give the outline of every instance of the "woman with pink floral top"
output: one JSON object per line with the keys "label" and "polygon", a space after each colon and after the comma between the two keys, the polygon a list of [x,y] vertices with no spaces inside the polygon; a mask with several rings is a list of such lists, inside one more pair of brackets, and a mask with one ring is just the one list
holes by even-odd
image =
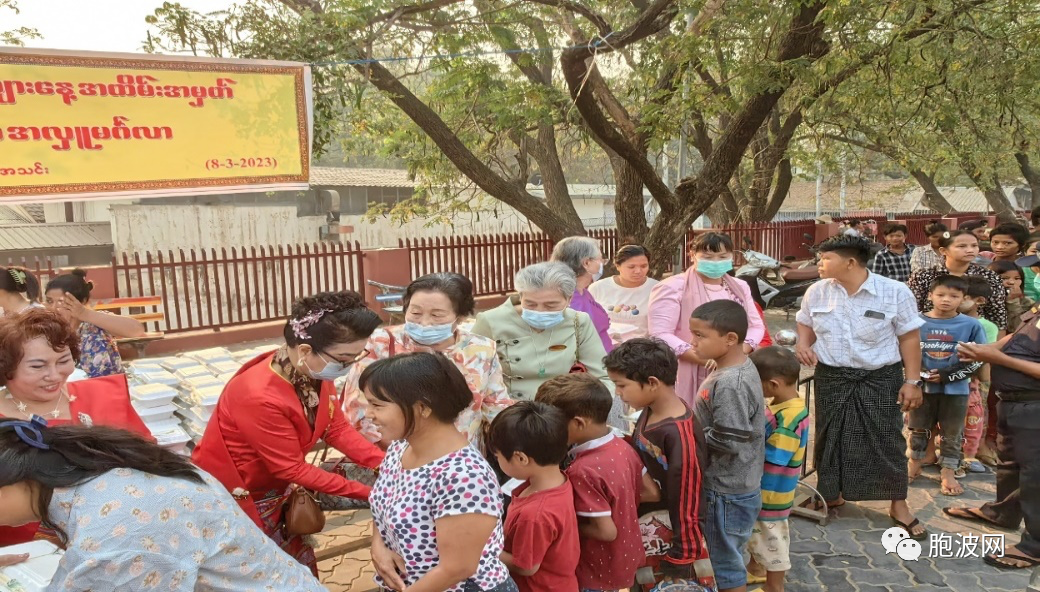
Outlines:
{"label": "woman with pink floral top", "polygon": [[346,415],[370,441],[382,441],[382,436],[368,418],[366,398],[357,385],[362,372],[375,361],[396,355],[423,351],[441,353],[454,362],[465,378],[473,394],[473,404],[460,414],[455,423],[456,427],[468,437],[471,443],[480,448],[483,427],[500,411],[514,402],[508,396],[494,340],[459,329],[459,320],[473,314],[475,306],[472,284],[465,276],[455,273],[438,273],[419,277],[407,287],[403,297],[405,324],[379,328],[370,336],[367,348],[371,355],[352,366],[344,386],[342,399]]}

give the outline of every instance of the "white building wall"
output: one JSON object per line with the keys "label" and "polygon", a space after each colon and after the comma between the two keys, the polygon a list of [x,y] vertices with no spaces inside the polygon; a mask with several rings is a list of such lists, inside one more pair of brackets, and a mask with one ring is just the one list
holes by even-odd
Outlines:
{"label": "white building wall", "polygon": [[320,228],[326,224],[323,216],[297,217],[297,208],[293,206],[276,206],[266,207],[223,205],[151,205],[146,203],[135,205],[115,205],[111,207],[112,234],[116,252],[137,252],[177,249],[221,248],[312,243],[320,241]]}

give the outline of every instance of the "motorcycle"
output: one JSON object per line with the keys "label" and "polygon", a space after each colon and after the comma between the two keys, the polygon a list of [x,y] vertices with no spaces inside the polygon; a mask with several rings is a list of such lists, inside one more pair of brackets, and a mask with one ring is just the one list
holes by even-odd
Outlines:
{"label": "motorcycle", "polygon": [[[746,249],[742,251],[745,262],[735,273],[736,277],[747,283],[754,299],[764,309],[785,309],[788,313],[800,307],[802,297],[810,286],[820,280],[817,265],[818,253],[815,247],[809,244],[803,244],[813,255],[813,259],[796,264],[783,263],[763,253],[752,250],[753,243],[749,237],[743,238]],[[811,240],[811,235],[805,235],[807,240]]]}

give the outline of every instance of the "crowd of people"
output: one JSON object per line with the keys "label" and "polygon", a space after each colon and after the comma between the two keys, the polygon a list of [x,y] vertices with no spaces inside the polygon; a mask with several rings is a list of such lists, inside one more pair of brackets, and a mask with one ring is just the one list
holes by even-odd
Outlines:
{"label": "crowd of people", "polygon": [[1040,324],[1036,310],[1037,239],[1023,226],[1002,224],[985,235],[988,262],[982,260],[979,228],[949,230],[937,222],[928,227],[929,245],[908,245],[906,226],[884,228],[887,247],[876,254],[856,226],[820,244],[820,280],[806,292],[797,316],[797,348],[772,346],[764,315],[745,283],[733,277],[735,248],[731,236],[701,233],[688,245],[690,268],[659,281],[649,277],[652,254],[639,244],[622,245],[611,259],[618,274],[603,278],[606,262],[597,240],[576,236],[558,242],[549,260],[516,271],[515,292],[499,306],[477,313],[471,280],[454,272],[417,277],[404,291],[404,324],[385,326],[357,292],[323,293],[295,300],[278,346],[245,364],[228,384],[190,461],[159,448],[132,407],[114,337],[137,334],[140,323],[91,309],[89,283],[82,272],[56,277],[43,290],[24,268],[0,271],[0,566],[26,560],[1,547],[43,538],[66,550],[50,589],[321,590],[311,535],[322,530],[322,509],[368,506],[375,522],[370,553],[380,587],[394,591],[618,591],[646,581],[681,580],[691,589],[742,591],[751,581],[780,592],[791,564],[789,519],[809,440],[810,412],[797,389],[805,366],[815,367],[814,454],[827,510],[863,500],[887,500],[891,521],[919,540],[929,535],[907,503],[907,489],[927,463],[940,465],[942,494],[962,494],[957,478],[995,464],[998,500],[979,508],[946,508],[950,517],[1016,528],[1025,519],[1022,541],[985,561],[1010,569],[1040,564],[1040,483],[1036,478],[1040,424]]}

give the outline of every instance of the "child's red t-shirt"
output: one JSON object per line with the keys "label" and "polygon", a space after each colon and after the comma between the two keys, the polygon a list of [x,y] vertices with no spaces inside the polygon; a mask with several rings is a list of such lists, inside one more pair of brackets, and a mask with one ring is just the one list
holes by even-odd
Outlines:
{"label": "child's red t-shirt", "polygon": [[539,565],[538,571],[533,576],[521,576],[514,573],[513,577],[521,592],[578,592],[576,571],[580,553],[577,522],[574,506],[574,492],[568,479],[562,485],[524,497],[520,495],[530,485],[526,482],[515,489],[507,513],[504,530],[505,537],[504,550],[512,554],[515,567],[526,570]]}
{"label": "child's red t-shirt", "polygon": [[635,573],[646,561],[639,526],[638,504],[640,496],[643,466],[638,454],[628,443],[612,434],[575,447],[573,460],[566,471],[574,491],[576,512],[579,518],[586,517],[610,516],[617,530],[617,538],[610,543],[580,536],[581,556],[577,571],[578,581],[581,589],[612,590],[632,587]]}

